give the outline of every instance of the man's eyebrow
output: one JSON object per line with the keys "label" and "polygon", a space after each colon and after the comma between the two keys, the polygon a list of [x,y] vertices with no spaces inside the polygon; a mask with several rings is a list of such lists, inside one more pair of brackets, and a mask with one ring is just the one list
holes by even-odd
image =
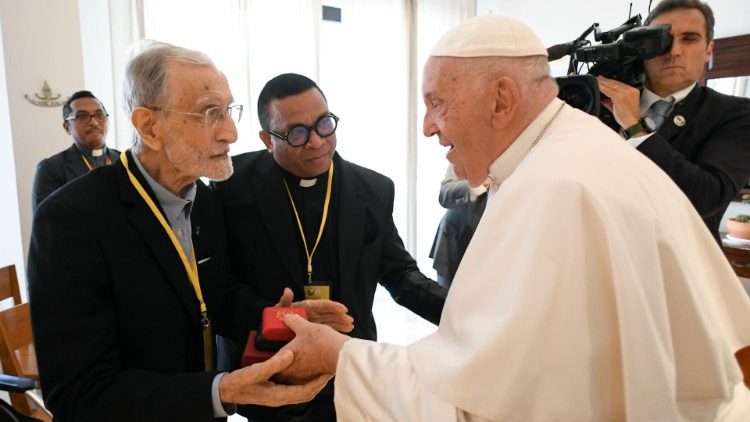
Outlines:
{"label": "man's eyebrow", "polygon": [[703,37],[703,34],[699,32],[691,31],[688,31],[681,33],[680,36],[690,36]]}
{"label": "man's eyebrow", "polygon": [[[306,124],[299,122],[295,123],[290,123],[283,129],[287,131],[294,127],[299,126],[309,127]],[[322,118],[331,114],[329,110],[327,110],[318,116],[313,123],[313,127],[314,127],[316,122]]]}
{"label": "man's eyebrow", "polygon": [[[224,104],[217,96],[210,95],[206,95],[198,98],[195,105],[201,108],[205,107],[220,106]],[[230,96],[228,104],[234,103],[234,98]]]}

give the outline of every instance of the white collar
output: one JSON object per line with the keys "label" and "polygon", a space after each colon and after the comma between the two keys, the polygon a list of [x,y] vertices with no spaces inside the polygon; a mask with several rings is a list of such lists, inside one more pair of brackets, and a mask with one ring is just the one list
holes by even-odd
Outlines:
{"label": "white collar", "polygon": [[299,186],[305,188],[311,187],[316,185],[317,181],[317,178],[309,179],[303,179],[301,178],[299,182]]}
{"label": "white collar", "polygon": [[489,177],[491,181],[491,190],[496,191],[505,179],[510,176],[519,164],[536,144],[545,132],[546,128],[557,115],[558,112],[563,108],[565,103],[558,98],[554,98],[544,109],[523,131],[511,144],[489,167]]}

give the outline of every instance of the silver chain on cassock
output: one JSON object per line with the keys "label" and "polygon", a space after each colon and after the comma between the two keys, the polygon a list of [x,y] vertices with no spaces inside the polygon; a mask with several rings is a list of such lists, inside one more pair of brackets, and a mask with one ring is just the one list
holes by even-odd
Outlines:
{"label": "silver chain on cassock", "polygon": [[[538,134],[532,143],[529,147],[528,151],[530,152],[537,144],[560,113],[564,107],[566,103],[561,104],[561,105],[552,117],[544,126]],[[491,184],[490,189],[497,191],[502,183],[506,179],[498,180],[493,179],[490,175]]]}

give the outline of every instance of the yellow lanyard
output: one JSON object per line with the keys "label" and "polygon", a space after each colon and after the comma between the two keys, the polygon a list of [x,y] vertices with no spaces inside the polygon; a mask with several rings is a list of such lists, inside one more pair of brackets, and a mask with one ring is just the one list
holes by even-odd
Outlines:
{"label": "yellow lanyard", "polygon": [[[89,171],[93,170],[94,168],[93,166],[84,155],[81,155],[82,159],[84,163],[87,167]],[[108,153],[107,155],[106,153],[105,160],[105,166],[107,166],[111,165],[111,158]]]}
{"label": "yellow lanyard", "polygon": [[295,204],[285,178],[283,180],[299,229],[307,258],[307,263],[308,283],[312,283],[312,271],[313,273],[312,260],[313,256],[318,246],[325,228],[332,189],[332,184],[334,169],[333,160],[329,168],[326,194],[321,222],[318,235],[312,251],[309,250],[307,245],[305,233]]}
{"label": "yellow lanyard", "polygon": [[204,365],[207,372],[213,369],[213,341],[210,329],[210,322],[207,312],[207,308],[202,295],[194,250],[191,244],[191,258],[189,262],[182,247],[168,223],[154,202],[147,193],[140,183],[129,169],[126,151],[121,152],[120,159],[126,170],[131,183],[146,203],[169,237],[184,266],[197,298],[199,300],[202,319],[204,338]]}

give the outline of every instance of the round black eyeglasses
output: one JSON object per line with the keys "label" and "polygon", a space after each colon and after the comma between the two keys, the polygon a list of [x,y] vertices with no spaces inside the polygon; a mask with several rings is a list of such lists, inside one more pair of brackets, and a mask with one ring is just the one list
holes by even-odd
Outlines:
{"label": "round black eyeglasses", "polygon": [[325,138],[334,134],[337,128],[339,118],[332,113],[330,113],[319,118],[313,126],[296,125],[284,134],[270,130],[267,131],[272,135],[287,142],[290,146],[297,147],[303,147],[309,140],[313,129],[321,138]]}

